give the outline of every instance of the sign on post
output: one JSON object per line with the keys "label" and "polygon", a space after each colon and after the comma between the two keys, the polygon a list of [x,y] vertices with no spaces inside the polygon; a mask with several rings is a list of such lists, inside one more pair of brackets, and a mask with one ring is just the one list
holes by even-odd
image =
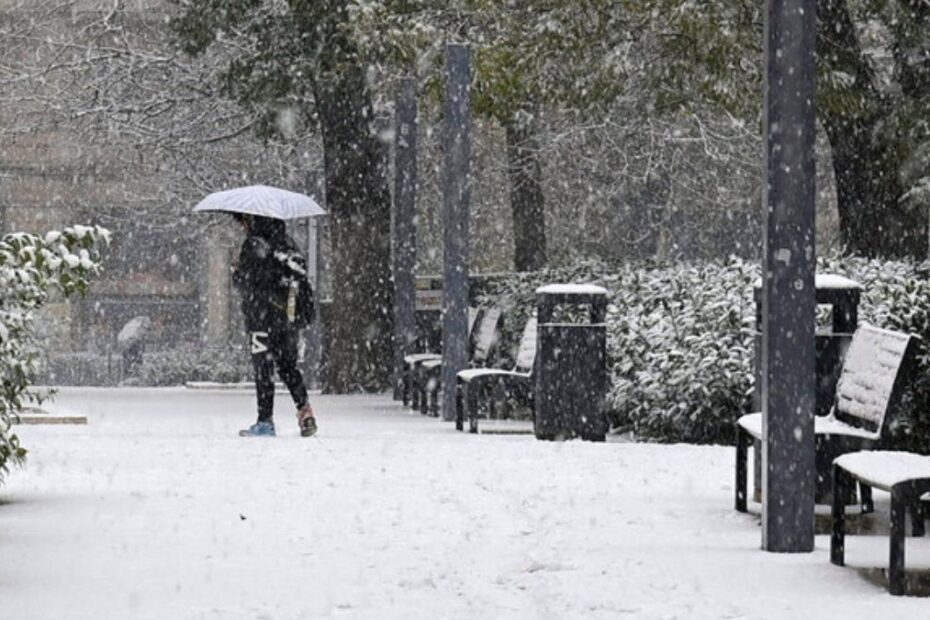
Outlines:
{"label": "sign on post", "polygon": [[442,279],[437,276],[417,276],[415,280],[415,310],[427,312],[432,311],[441,311],[443,298]]}

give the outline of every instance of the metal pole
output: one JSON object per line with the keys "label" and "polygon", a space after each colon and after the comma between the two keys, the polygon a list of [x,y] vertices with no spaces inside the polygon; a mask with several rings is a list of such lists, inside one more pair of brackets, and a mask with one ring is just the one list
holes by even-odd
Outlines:
{"label": "metal pole", "polygon": [[443,184],[443,233],[444,249],[442,318],[442,416],[445,421],[454,421],[456,374],[467,365],[468,251],[470,180],[470,50],[467,45],[451,44],[446,49],[446,80],[443,146],[444,155]]}
{"label": "metal pole", "polygon": [[403,381],[403,360],[405,355],[412,352],[416,337],[415,308],[416,227],[417,153],[417,84],[414,77],[406,77],[401,80],[396,97],[395,110],[395,180],[393,231],[394,318],[393,347],[394,353],[393,400],[401,400]]}
{"label": "metal pole", "polygon": [[764,205],[765,237],[763,280],[763,369],[763,431],[762,454],[763,476],[762,549],[775,552],[811,552],[814,544],[815,447],[813,436],[816,380],[815,373],[815,204],[814,111],[816,0],[766,0],[764,53],[766,69],[765,94],[765,184]]}
{"label": "metal pole", "polygon": [[[304,338],[305,346],[303,366],[307,388],[319,388],[323,357],[324,337],[322,306],[324,296],[322,270],[322,230],[325,221],[324,216],[307,218],[306,254],[308,274],[314,295],[314,320],[305,331]],[[306,191],[325,207],[325,201],[317,171],[310,169],[306,177]]]}

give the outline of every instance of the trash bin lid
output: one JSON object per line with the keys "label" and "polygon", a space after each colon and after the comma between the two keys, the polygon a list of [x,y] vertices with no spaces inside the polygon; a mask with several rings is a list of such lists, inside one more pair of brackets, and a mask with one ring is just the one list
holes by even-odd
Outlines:
{"label": "trash bin lid", "polygon": [[862,289],[862,285],[855,281],[839,275],[833,274],[816,274],[815,279],[815,289]]}

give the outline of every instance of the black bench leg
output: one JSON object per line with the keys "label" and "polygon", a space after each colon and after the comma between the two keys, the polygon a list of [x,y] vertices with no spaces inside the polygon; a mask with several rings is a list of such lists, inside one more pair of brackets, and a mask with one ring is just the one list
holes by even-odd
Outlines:
{"label": "black bench leg", "polygon": [[923,537],[925,533],[924,515],[921,501],[918,496],[914,496],[909,507],[911,515],[912,535],[915,537]]}
{"label": "black bench leg", "polygon": [[920,521],[920,529],[914,528],[914,536],[922,536],[926,535],[927,531],[925,522],[930,515],[927,511],[927,503],[919,498],[925,494],[921,493],[917,493],[917,497],[914,502],[914,513],[913,518]]}
{"label": "black bench leg", "polygon": [[402,376],[402,402],[403,406],[407,407],[410,399],[410,368],[405,365]]}
{"label": "black bench leg", "polygon": [[430,414],[434,417],[439,417],[439,398],[441,387],[440,383],[437,379],[434,385],[430,392]]}
{"label": "black bench leg", "polygon": [[741,427],[737,424],[736,429],[736,446],[735,483],[736,487],[735,494],[735,510],[742,512],[747,512],[747,445],[748,441]]}
{"label": "black bench leg", "polygon": [[891,488],[889,570],[888,576],[889,582],[889,592],[893,595],[904,595],[906,585],[904,568],[905,554],[905,527],[907,510],[910,504],[909,494],[899,484]]}
{"label": "black bench leg", "polygon": [[861,481],[859,485],[861,505],[861,510],[862,514],[866,514],[874,512],[874,505],[872,495],[872,488]]}
{"label": "black bench leg", "polygon": [[845,562],[845,501],[847,485],[847,473],[835,464],[833,470],[833,493],[831,514],[832,518],[832,528],[830,548],[830,560],[833,565],[843,566]]}
{"label": "black bench leg", "polygon": [[480,382],[474,385],[470,385],[468,390],[463,395],[466,411],[468,412],[469,424],[469,433],[478,434],[478,394],[481,390]]}
{"label": "black bench leg", "polygon": [[420,390],[421,388],[419,379],[419,369],[414,365],[409,372],[410,382],[410,388],[411,408],[416,411],[418,411],[420,406]]}
{"label": "black bench leg", "polygon": [[421,369],[418,382],[419,382],[420,395],[419,400],[419,410],[422,415],[428,414],[429,410],[429,394],[431,390],[429,373],[426,369]]}
{"label": "black bench leg", "polygon": [[464,431],[464,416],[463,397],[463,393],[467,388],[467,384],[463,383],[457,381],[456,390],[455,407],[456,405],[455,418],[455,427],[457,431]]}

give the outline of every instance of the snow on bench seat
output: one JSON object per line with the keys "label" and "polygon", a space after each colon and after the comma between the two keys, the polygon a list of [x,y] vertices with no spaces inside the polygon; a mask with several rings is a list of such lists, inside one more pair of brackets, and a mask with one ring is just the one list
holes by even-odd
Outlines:
{"label": "snow on bench seat", "polygon": [[[815,421],[815,435],[840,435],[875,440],[879,438],[879,433],[864,428],[854,427],[831,416],[816,416]],[[762,439],[762,413],[753,413],[741,417],[738,421],[740,427],[757,439]]]}
{"label": "snow on bench seat", "polygon": [[832,527],[830,547],[830,562],[838,566],[845,566],[846,534],[846,512],[843,499],[856,482],[869,488],[877,488],[890,492],[890,510],[888,582],[888,590],[893,595],[907,594],[907,581],[905,569],[906,539],[906,522],[909,513],[913,536],[918,537],[926,535],[925,520],[927,516],[920,500],[930,494],[930,457],[906,452],[886,451],[848,452],[833,460],[834,495],[831,509]]}
{"label": "snow on bench seat", "polygon": [[[820,463],[827,464],[840,454],[872,449],[884,437],[888,427],[888,413],[899,404],[903,390],[911,378],[917,338],[910,335],[863,324],[854,333],[844,360],[837,387],[833,406],[829,415],[814,418],[814,434]],[[735,506],[737,511],[746,512],[747,461],[747,450],[753,443],[762,439],[762,413],[752,413],[739,418],[736,427],[736,475]],[[818,492],[821,497],[826,497],[832,482],[828,471],[817,471],[818,480],[825,481]],[[795,438],[799,441],[810,439],[799,435]]]}
{"label": "snow on bench seat", "polygon": [[476,377],[483,376],[518,375],[529,377],[529,373],[525,373],[502,369],[488,368],[475,368],[459,371],[457,374],[458,379],[465,382],[469,382]]}
{"label": "snow on bench seat", "polygon": [[419,353],[417,354],[412,354],[404,356],[404,361],[409,364],[414,363],[441,358],[441,354],[437,353]]}
{"label": "snow on bench seat", "polygon": [[887,491],[897,484],[911,480],[924,479],[930,479],[930,457],[907,452],[891,451],[866,451],[842,455],[834,460],[834,465],[839,466],[854,476],[870,486]]}

